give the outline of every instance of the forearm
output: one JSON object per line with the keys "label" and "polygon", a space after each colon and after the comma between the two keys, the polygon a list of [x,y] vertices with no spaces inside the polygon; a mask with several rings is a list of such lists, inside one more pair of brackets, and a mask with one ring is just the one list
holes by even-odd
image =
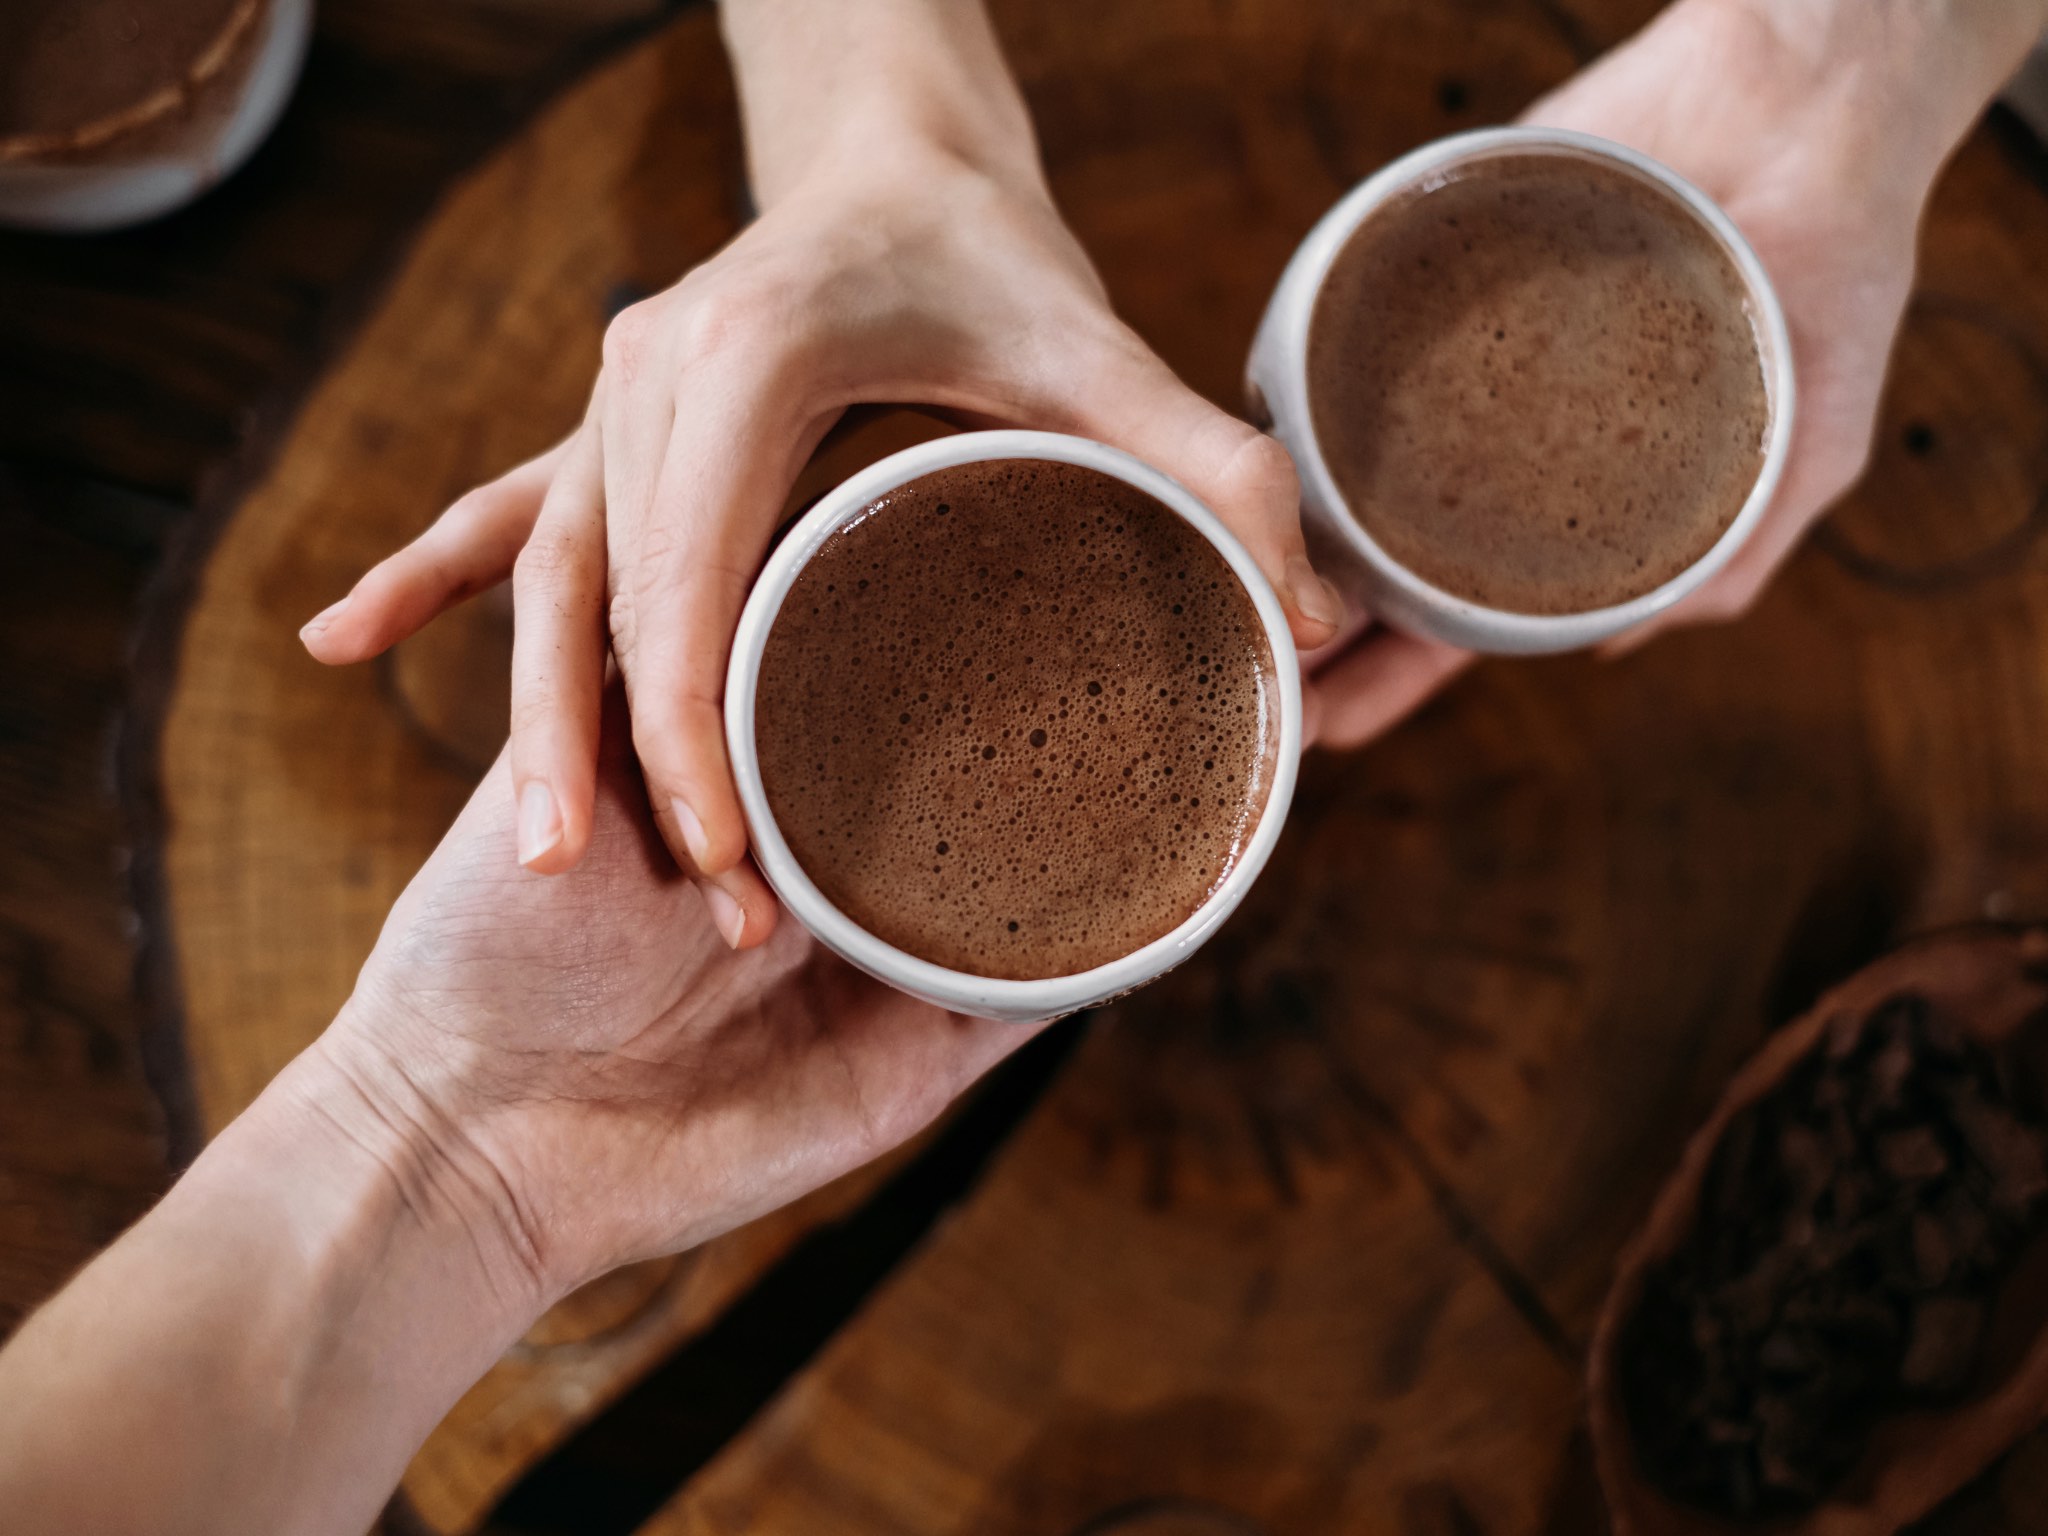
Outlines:
{"label": "forearm", "polygon": [[1759,67],[1778,73],[1777,90],[1806,92],[1811,108],[1844,119],[1852,130],[1882,145],[1900,175],[1929,180],[2048,26],[2048,0],[1681,0],[1741,14],[1766,40],[1772,59]]}
{"label": "forearm", "polygon": [[723,0],[722,13],[726,41],[736,68],[754,195],[764,209],[781,200],[807,176],[840,168],[867,171],[907,140],[938,147],[1021,190],[1044,187],[1028,113],[1011,77],[980,0]]}
{"label": "forearm", "polygon": [[417,1445],[459,1395],[509,1345],[541,1302],[484,1206],[422,1167],[315,1046],[214,1142],[158,1207],[31,1319],[0,1355],[0,1501],[11,1536],[68,1536],[72,1533],[358,1533],[371,1523]]}

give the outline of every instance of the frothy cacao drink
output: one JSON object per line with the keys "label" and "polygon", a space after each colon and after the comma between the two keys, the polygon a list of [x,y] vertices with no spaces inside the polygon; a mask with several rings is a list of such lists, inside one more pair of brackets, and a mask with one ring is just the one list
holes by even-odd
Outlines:
{"label": "frothy cacao drink", "polygon": [[1770,411],[1760,349],[1741,272],[1721,245],[1674,196],[1625,172],[1579,155],[1511,153],[1467,163],[1372,214],[1342,248],[1315,301],[1308,353],[1309,401],[1317,443],[1349,510],[1392,559],[1441,589],[1489,607],[1528,614],[1571,614],[1621,603],[1655,589],[1701,559],[1740,512],[1763,466]]}
{"label": "frothy cacao drink", "polygon": [[1271,784],[1277,730],[1275,661],[1251,598],[1216,549],[1171,509],[1114,477],[1076,465],[1015,458],[939,470],[887,493],[821,546],[785,597],[765,645],[756,691],[756,743],[768,804],[794,856],[834,906],[879,938],[922,959],[987,978],[1038,979],[1076,974],[1127,955],[1178,927],[1218,889],[1258,822]]}
{"label": "frothy cacao drink", "polygon": [[224,66],[210,55],[230,48],[238,13],[247,8],[246,0],[8,0],[0,6],[0,140],[20,139],[61,149],[72,139],[78,152],[89,151],[151,119],[153,104],[165,104],[158,116],[183,121],[198,107],[192,96]]}

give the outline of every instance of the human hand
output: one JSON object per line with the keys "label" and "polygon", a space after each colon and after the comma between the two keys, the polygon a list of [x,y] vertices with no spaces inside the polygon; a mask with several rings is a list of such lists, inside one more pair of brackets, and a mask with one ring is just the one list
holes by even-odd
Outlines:
{"label": "human hand", "polygon": [[543,1310],[584,1280],[625,1261],[692,1246],[785,1202],[903,1141],[1032,1030],[946,1014],[853,973],[792,925],[746,955],[728,951],[655,832],[631,755],[617,687],[605,699],[588,850],[576,871],[550,880],[518,867],[508,763],[502,758],[398,904],[337,1021],[209,1144],[162,1201],[0,1349],[0,1500],[10,1532],[343,1533],[364,1531],[430,1428]]}
{"label": "human hand", "polygon": [[719,942],[700,892],[679,872],[655,833],[631,755],[622,697],[610,689],[587,850],[575,871],[551,880],[522,869],[513,857],[516,811],[502,757],[394,909],[345,1009],[318,1045],[327,1113],[356,1119],[350,1140],[389,1151],[402,1182],[458,1191],[469,1220],[492,1235],[478,1246],[522,1267],[509,1286],[545,1305],[583,1280],[625,1261],[693,1246],[787,1202],[905,1141],[986,1069],[1035,1031],[946,1013],[856,973],[790,924],[761,946],[737,956]]}
{"label": "human hand", "polygon": [[[1233,527],[1280,593],[1298,639],[1313,646],[1333,634],[1342,604],[1310,569],[1301,539],[1293,467],[1275,442],[1190,392],[1112,311],[1101,283],[1049,200],[1021,106],[996,63],[990,107],[969,132],[948,127],[979,107],[915,107],[924,81],[952,79],[945,69],[906,62],[888,82],[890,110],[853,110],[794,145],[791,115],[755,101],[748,126],[764,214],[714,259],[613,321],[585,422],[561,448],[464,498],[414,544],[383,563],[304,633],[308,648],[323,662],[359,661],[410,633],[446,605],[512,574],[517,607],[510,763],[520,814],[518,861],[546,873],[572,868],[588,846],[598,702],[608,647],[626,681],[637,751],[660,829],[679,862],[712,885],[721,932],[736,946],[759,942],[773,923],[773,901],[743,860],[746,833],[723,743],[721,700],[727,654],[739,612],[798,471],[834,420],[856,402],[935,406],[965,424],[1026,426],[1077,433],[1122,447],[1179,479]],[[762,68],[788,102],[827,66],[808,56]]]}
{"label": "human hand", "polygon": [[[1716,200],[1748,238],[1778,290],[1790,331],[1799,396],[1790,455],[1768,516],[1725,568],[1689,598],[1610,643],[1603,654],[1619,655],[1676,626],[1733,620],[1747,611],[1808,528],[1857,479],[1867,458],[1887,361],[1910,293],[1918,218],[1941,164],[2024,46],[2029,29],[2004,7],[1982,6],[1950,16],[1935,0],[1889,8],[1822,0],[1680,0],[1641,33],[1529,109],[1524,121],[1596,134],[1645,152],[1676,170]],[[1313,669],[1323,745],[1353,747],[1384,730],[1463,668],[1469,654],[1377,628]]]}

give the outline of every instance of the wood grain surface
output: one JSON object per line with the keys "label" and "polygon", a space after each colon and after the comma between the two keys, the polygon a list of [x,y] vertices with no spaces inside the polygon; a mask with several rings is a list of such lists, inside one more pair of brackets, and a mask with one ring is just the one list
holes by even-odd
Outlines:
{"label": "wood grain surface", "polygon": [[[647,1527],[659,1531],[1142,1533],[1583,1532],[1598,1522],[1580,1430],[1580,1355],[1619,1243],[1725,1076],[1769,1027],[1897,937],[1967,917],[2048,915],[2047,572],[2037,539],[2048,450],[2048,204],[2020,146],[1980,132],[1945,179],[1927,228],[1923,277],[1868,480],[1744,624],[1672,638],[1619,665],[1581,658],[1488,665],[1371,752],[1310,762],[1283,847],[1242,914],[1196,961],[1101,1017],[968,1197]],[[485,607],[381,669],[325,674],[297,652],[295,626],[460,490],[545,443],[575,420],[608,310],[702,258],[735,229],[742,201],[730,91],[708,14],[694,13],[581,84],[446,202],[356,343],[311,394],[275,461],[229,523],[193,597],[162,741],[166,882],[196,1099],[209,1125],[230,1116],[332,1013],[391,899],[464,795],[495,733],[464,691],[500,685],[504,621]],[[1504,118],[1653,9],[1627,0],[1008,4],[994,9],[1037,116],[1056,192],[1126,315],[1199,390],[1231,402],[1256,313],[1293,244],[1342,189],[1389,156],[1439,132]],[[456,1412],[406,1480],[415,1518],[437,1532],[470,1528],[520,1472],[734,1298],[819,1212],[803,1211],[580,1303],[602,1323],[576,1371],[542,1340],[504,1362]]]}
{"label": "wood grain surface", "polygon": [[[180,611],[181,575],[225,493],[270,451],[300,389],[347,332],[441,187],[520,122],[553,90],[671,0],[445,0],[429,8],[386,0],[322,0],[306,76],[281,127],[246,171],[190,209],[139,229],[83,239],[0,232],[0,744],[0,1336],[145,1208],[192,1149],[173,1033],[152,1029],[136,998],[137,887],[152,891],[150,822],[153,741],[122,718],[136,677],[145,702],[160,690],[168,641],[143,615]],[[158,977],[168,958],[160,946],[146,951],[143,971]]]}
{"label": "wood grain surface", "polygon": [[16,485],[0,480],[0,722],[0,1337],[140,1214],[169,1181],[162,1116],[144,1078],[132,969],[121,819],[110,790],[111,722],[127,678],[127,619],[152,563],[148,542],[44,515]]}

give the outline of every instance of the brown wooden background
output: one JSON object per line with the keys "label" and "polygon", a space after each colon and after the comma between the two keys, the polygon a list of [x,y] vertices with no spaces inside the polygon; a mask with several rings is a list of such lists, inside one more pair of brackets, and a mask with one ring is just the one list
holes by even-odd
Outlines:
{"label": "brown wooden background", "polygon": [[[149,1055],[135,987],[138,929],[131,896],[132,829],[117,808],[116,779],[146,775],[122,729],[133,648],[162,642],[137,636],[152,590],[181,564],[165,557],[205,533],[196,508],[225,506],[323,361],[347,335],[440,190],[567,80],[661,8],[656,0],[323,0],[307,76],[279,131],[241,176],[197,207],[141,230],[82,240],[0,232],[0,1333],[137,1215],[168,1178],[165,1120],[144,1080]],[[155,1074],[176,1097],[179,1073]]]}
{"label": "brown wooden background", "polygon": [[[1598,1518],[1576,1426],[1578,1356],[1616,1244],[1727,1069],[1815,989],[1904,933],[1970,916],[2048,916],[2046,574],[2035,541],[2048,465],[2048,217],[2037,147],[1998,123],[1972,141],[1943,189],[1872,479],[1748,624],[1671,641],[1621,668],[1573,660],[1488,668],[1368,758],[1312,768],[1287,849],[1252,905],[1205,957],[1092,1030],[1037,1051],[850,1222],[802,1236],[822,1208],[718,1262],[629,1277],[528,1348],[545,1411],[503,1417],[410,1479],[407,1521],[460,1530],[552,1447],[495,1512],[503,1530],[625,1529],[704,1464],[655,1529],[1080,1531],[1204,1532],[1587,1530]],[[448,180],[634,24],[589,6],[330,0],[308,84],[275,144],[225,193],[152,230],[87,242],[0,240],[0,645],[0,1306],[17,1315],[136,1213],[165,1178],[165,1126],[141,1080],[147,1062],[186,1141],[246,1093],[298,1022],[249,1051],[208,1045],[249,982],[232,898],[249,903],[252,821],[177,766],[261,743],[280,716],[223,729],[219,689],[170,694],[172,645],[205,660],[284,640],[303,606],[574,405],[574,377],[521,391],[516,348],[443,382],[447,420],[492,420],[391,496],[358,432],[385,384],[446,360],[417,324],[452,281],[537,296],[524,346],[591,343],[608,304],[712,247],[740,213],[728,90],[703,15],[595,76],[446,204],[385,303],[368,302]],[[999,4],[1060,193],[1126,313],[1200,389],[1229,400],[1258,301],[1293,241],[1340,187],[1420,137],[1505,116],[1655,7],[1626,1],[1172,6]],[[404,778],[408,820],[355,879],[311,888],[363,925],[469,770],[461,754]],[[538,281],[584,226],[558,215],[520,225],[519,173],[571,200],[606,166],[635,198],[571,292]],[[372,718],[495,644],[486,608],[440,647],[320,700]],[[1941,1518],[1947,1531],[2037,1529],[2048,1455],[2030,1445]],[[676,1319],[576,1380],[554,1362],[643,1315]],[[142,893],[145,992],[173,1030],[150,1031],[131,991],[132,890]],[[475,234],[511,227],[530,237],[517,260]],[[111,733],[132,677],[142,733]],[[313,967],[346,977],[346,938]],[[257,667],[260,689],[305,682]]]}

